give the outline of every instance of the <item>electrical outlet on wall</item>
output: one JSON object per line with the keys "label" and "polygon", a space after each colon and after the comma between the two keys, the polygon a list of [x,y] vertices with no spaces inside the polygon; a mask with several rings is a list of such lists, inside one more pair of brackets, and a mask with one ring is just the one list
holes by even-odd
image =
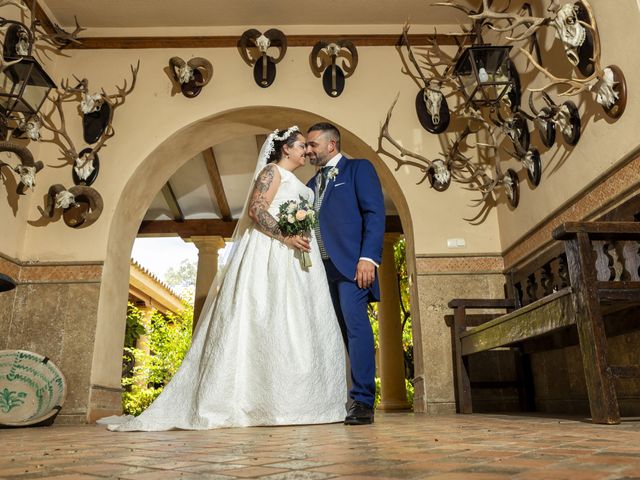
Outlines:
{"label": "electrical outlet on wall", "polygon": [[454,238],[452,239],[448,239],[447,242],[447,247],[450,248],[463,248],[467,245],[465,239],[459,238]]}

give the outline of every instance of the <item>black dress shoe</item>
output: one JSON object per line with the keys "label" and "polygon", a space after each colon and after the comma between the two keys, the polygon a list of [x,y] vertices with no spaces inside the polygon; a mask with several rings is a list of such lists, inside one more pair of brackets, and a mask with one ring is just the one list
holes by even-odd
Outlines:
{"label": "black dress shoe", "polygon": [[374,421],[374,409],[373,407],[358,401],[354,401],[348,411],[347,415],[344,422],[345,425],[361,425],[372,424]]}

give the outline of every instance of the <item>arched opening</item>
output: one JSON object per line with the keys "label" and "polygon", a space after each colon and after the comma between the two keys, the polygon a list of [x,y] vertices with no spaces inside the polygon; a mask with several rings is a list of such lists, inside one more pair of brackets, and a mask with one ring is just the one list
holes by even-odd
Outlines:
{"label": "arched opening", "polygon": [[[415,277],[415,261],[413,228],[407,203],[399,186],[391,172],[370,146],[349,130],[348,126],[341,125],[333,119],[322,117],[307,111],[280,107],[260,107],[243,108],[224,112],[199,120],[176,132],[157,147],[138,167],[128,181],[115,208],[109,231],[98,310],[91,379],[91,393],[88,416],[90,421],[104,415],[113,413],[116,403],[104,397],[119,398],[121,370],[121,356],[123,341],[131,249],[143,217],[155,195],[177,169],[206,148],[241,136],[261,134],[286,125],[296,124],[303,128],[319,121],[331,121],[341,128],[343,151],[354,157],[370,159],[378,172],[384,190],[396,207],[406,241],[408,270],[411,279],[411,307],[414,326],[414,355],[416,367],[415,377],[421,377],[422,371],[421,337]],[[416,391],[417,398],[422,398],[421,391]],[[418,388],[423,388],[421,381]]]}

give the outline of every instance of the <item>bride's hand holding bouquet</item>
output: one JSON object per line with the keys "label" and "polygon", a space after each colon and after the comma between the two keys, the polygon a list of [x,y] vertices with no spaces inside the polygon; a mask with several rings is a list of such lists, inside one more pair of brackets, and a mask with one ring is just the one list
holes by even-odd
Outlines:
{"label": "bride's hand holding bouquet", "polygon": [[301,237],[307,242],[299,242],[308,248],[308,240],[311,235],[311,230],[315,227],[317,220],[315,212],[309,202],[302,197],[298,201],[292,200],[282,203],[279,208],[278,219],[278,227],[285,238],[285,242],[290,246],[301,249],[301,264],[303,268],[308,268],[312,266],[310,254],[294,242],[287,242],[288,238],[294,240],[294,237]]}

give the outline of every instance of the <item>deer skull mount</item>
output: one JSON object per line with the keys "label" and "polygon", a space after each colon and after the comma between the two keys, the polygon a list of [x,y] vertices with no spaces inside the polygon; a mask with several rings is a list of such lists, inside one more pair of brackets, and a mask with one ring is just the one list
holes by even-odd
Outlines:
{"label": "deer skull mount", "polygon": [[441,192],[447,190],[451,183],[452,178],[451,173],[445,161],[441,159],[435,159],[427,171],[429,183],[436,191]]}
{"label": "deer skull mount", "polygon": [[188,98],[194,98],[201,92],[202,88],[208,84],[211,80],[213,75],[213,66],[209,61],[201,57],[195,57],[186,62],[181,58],[176,56],[169,59],[169,68],[175,82],[180,85],[180,89],[183,95]]}
{"label": "deer skull mount", "polygon": [[447,101],[441,89],[441,84],[434,82],[430,82],[425,88],[418,92],[415,101],[415,107],[417,116],[422,127],[429,132],[434,134],[438,134],[444,132],[448,128],[450,120],[450,112]]}
{"label": "deer skull mount", "polygon": [[[43,126],[55,135],[54,140],[59,146],[64,160],[69,164],[73,165],[72,177],[75,184],[88,187],[96,181],[100,167],[98,153],[115,134],[113,126],[114,113],[116,109],[124,103],[127,96],[134,90],[140,65],[138,61],[136,66],[131,65],[132,80],[130,86],[125,78],[123,86],[116,86],[117,93],[109,94],[102,88],[100,93],[93,94],[89,93],[88,80],[75,77],[78,82],[77,86],[71,88],[68,81],[63,81],[52,99],[54,110],[50,115],[43,117]],[[82,115],[83,135],[85,142],[93,146],[78,151],[66,127],[63,102],[78,101],[78,112]],[[52,118],[55,111],[60,119],[60,126],[56,125]]]}
{"label": "deer skull mount", "polygon": [[[403,28],[402,43],[406,48],[408,58],[415,68],[417,75],[410,74],[407,67],[406,73],[412,76],[422,88],[416,96],[415,103],[416,114],[422,127],[430,133],[437,134],[444,132],[449,127],[450,117],[450,110],[443,91],[444,83],[450,80],[448,73],[453,65],[453,61],[450,57],[436,63],[429,54],[421,51],[414,52],[408,35],[409,29],[408,23]],[[437,67],[446,66],[444,73],[440,74]],[[444,56],[434,40],[433,47]]]}
{"label": "deer skull mount", "polygon": [[[322,80],[324,91],[331,97],[339,97],[345,88],[345,79],[350,77],[355,72],[358,62],[358,55],[356,47],[351,41],[345,40],[340,40],[335,42],[320,41],[315,44],[310,55],[310,63],[312,71],[316,77],[320,78],[322,75]],[[337,65],[338,58],[342,58],[342,66]]]}
{"label": "deer skull mount", "polygon": [[499,111],[496,111],[496,117],[490,116],[491,120],[513,144],[517,158],[523,156],[529,148],[530,144],[530,134],[526,117],[518,112],[507,118],[503,118]]}
{"label": "deer skull mount", "polygon": [[534,122],[538,128],[542,143],[549,149],[554,144],[556,137],[556,131],[559,130],[567,144],[571,146],[577,145],[581,135],[581,121],[578,109],[574,103],[570,101],[566,101],[560,105],[557,105],[546,92],[542,92],[542,97],[546,104],[543,108],[537,109],[534,103],[532,93],[529,99],[529,106],[534,115],[530,117]]}
{"label": "deer skull mount", "polygon": [[[284,57],[287,49],[287,42],[285,34],[277,29],[270,29],[263,33],[255,29],[249,29],[244,32],[238,42],[238,49],[242,58],[248,65],[253,67],[254,79],[258,86],[265,88],[269,87],[274,82],[276,75],[276,64],[280,62]],[[278,56],[274,58],[268,55],[268,50],[272,48],[278,49]]]}
{"label": "deer skull mount", "polygon": [[519,179],[517,174],[515,170],[508,168],[506,173],[501,182],[504,187],[508,203],[514,209],[518,207],[520,194],[519,183]]}

